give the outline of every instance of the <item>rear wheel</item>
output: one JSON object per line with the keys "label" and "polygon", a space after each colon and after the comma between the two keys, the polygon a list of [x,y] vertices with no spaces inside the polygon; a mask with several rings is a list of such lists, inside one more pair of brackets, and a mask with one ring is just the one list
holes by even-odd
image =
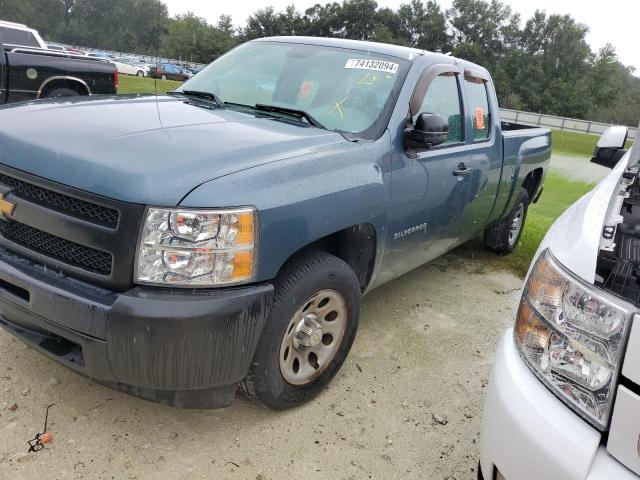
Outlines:
{"label": "rear wheel", "polygon": [[136,77],[144,77],[144,73],[141,69],[140,71],[138,71],[136,75],[138,76]]}
{"label": "rear wheel", "polygon": [[162,74],[160,78],[162,79],[160,80],[167,80],[167,76],[164,74]]}
{"label": "rear wheel", "polygon": [[521,237],[526,219],[529,203],[529,197],[526,189],[521,189],[515,205],[512,210],[505,218],[495,225],[488,228],[485,232],[484,239],[485,247],[492,252],[502,255],[511,253],[517,246]]}
{"label": "rear wheel", "polygon": [[241,388],[251,398],[273,409],[285,409],[307,402],[319,394],[340,369],[347,356],[356,335],[359,315],[361,294],[358,280],[352,269],[341,259],[323,252],[317,252],[299,257],[289,262],[275,281],[275,293],[273,303],[247,378],[241,384]]}
{"label": "rear wheel", "polygon": [[75,90],[68,88],[61,87],[59,88],[55,88],[49,91],[42,96],[45,98],[49,98],[70,97],[79,96],[80,94]]}

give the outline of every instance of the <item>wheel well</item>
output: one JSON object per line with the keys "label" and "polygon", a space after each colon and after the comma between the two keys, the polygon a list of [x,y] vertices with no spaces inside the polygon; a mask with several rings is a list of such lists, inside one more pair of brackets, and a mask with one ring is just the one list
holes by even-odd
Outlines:
{"label": "wheel well", "polygon": [[532,203],[535,199],[535,195],[540,185],[543,175],[543,168],[537,168],[528,174],[525,178],[522,185],[527,191],[529,198],[529,202]]}
{"label": "wheel well", "polygon": [[60,79],[51,81],[44,86],[40,93],[40,98],[45,98],[48,94],[54,90],[61,88],[67,88],[71,89],[75,91],[80,95],[90,95],[87,87],[81,83],[75,80],[69,79]]}
{"label": "wheel well", "polygon": [[346,262],[355,272],[360,284],[361,290],[364,291],[370,282],[373,272],[375,262],[376,250],[376,238],[375,227],[370,224],[359,224],[337,232],[317,240],[311,244],[306,246],[295,253],[291,258],[310,251],[323,251],[336,256]]}

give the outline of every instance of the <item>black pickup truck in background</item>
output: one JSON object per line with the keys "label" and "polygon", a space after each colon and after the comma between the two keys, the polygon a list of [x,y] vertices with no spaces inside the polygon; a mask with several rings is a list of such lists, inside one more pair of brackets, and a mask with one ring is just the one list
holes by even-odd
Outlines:
{"label": "black pickup truck in background", "polygon": [[0,35],[0,104],[33,99],[96,94],[116,94],[118,86],[118,75],[116,67],[106,60],[36,48],[4,44]]}

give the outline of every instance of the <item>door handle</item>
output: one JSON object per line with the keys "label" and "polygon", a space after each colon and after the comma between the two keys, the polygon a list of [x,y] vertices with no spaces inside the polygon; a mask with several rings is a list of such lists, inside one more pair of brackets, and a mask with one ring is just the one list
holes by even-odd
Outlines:
{"label": "door handle", "polygon": [[459,163],[458,166],[457,171],[456,169],[453,173],[454,176],[461,177],[468,176],[473,170],[472,168],[468,168],[464,163]]}

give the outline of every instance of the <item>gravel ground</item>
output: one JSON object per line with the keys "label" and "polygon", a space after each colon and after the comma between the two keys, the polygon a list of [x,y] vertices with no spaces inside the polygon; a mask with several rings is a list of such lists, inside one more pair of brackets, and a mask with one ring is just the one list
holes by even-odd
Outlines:
{"label": "gravel ground", "polygon": [[[135,479],[272,479],[293,478],[316,479],[475,479],[482,405],[497,342],[504,329],[512,323],[522,281],[508,272],[484,271],[482,260],[465,260],[454,252],[370,293],[364,301],[359,333],[349,358],[331,386],[313,403],[284,413],[262,409],[240,397],[226,410],[182,410],[141,400],[103,387],[71,372],[22,344],[4,331],[0,332],[0,355],[3,365],[0,385],[0,479],[64,478]],[[42,428],[45,406],[54,402],[49,418],[53,441],[43,452],[27,454],[27,440]]]}

